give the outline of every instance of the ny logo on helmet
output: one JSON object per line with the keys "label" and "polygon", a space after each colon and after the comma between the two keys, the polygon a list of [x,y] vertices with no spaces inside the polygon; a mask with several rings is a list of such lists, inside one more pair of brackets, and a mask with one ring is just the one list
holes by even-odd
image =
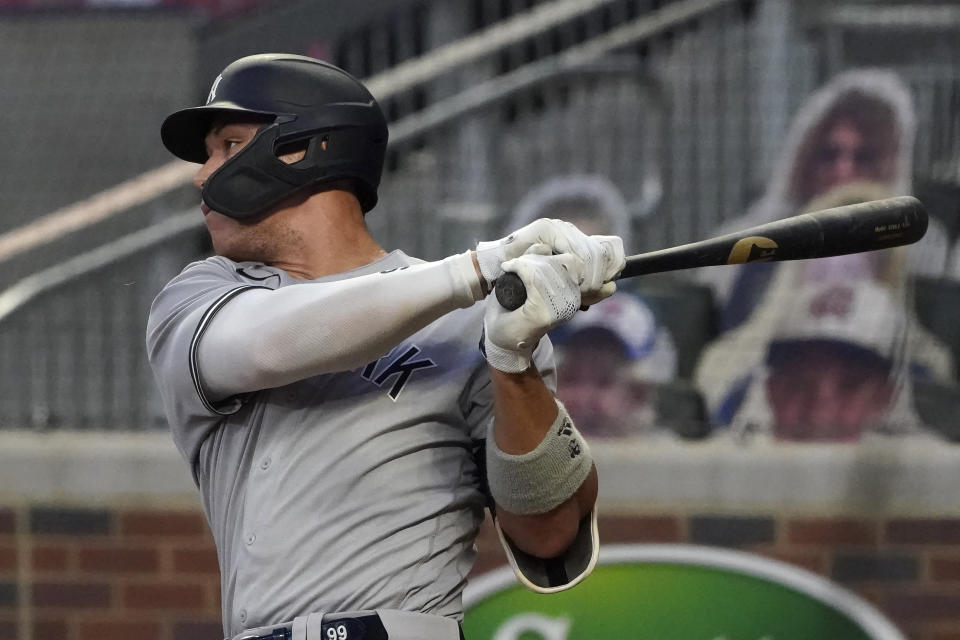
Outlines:
{"label": "ny logo on helmet", "polygon": [[211,88],[207,99],[206,104],[213,102],[216,96],[216,92],[218,85],[222,79],[222,74],[219,74],[213,83]]}

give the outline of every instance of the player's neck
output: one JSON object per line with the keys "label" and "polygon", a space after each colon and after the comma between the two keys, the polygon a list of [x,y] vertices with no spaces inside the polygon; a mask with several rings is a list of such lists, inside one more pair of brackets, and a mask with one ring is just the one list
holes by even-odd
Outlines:
{"label": "player's neck", "polygon": [[327,249],[319,248],[302,257],[277,262],[273,265],[282,269],[295,278],[309,280],[352,270],[369,264],[387,255],[386,251],[379,246],[372,238],[360,236],[352,240],[345,240],[341,243],[334,241],[327,244]]}
{"label": "player's neck", "polygon": [[387,253],[370,234],[364,222],[363,214],[355,200],[339,195],[335,192],[327,192],[309,203],[301,215],[298,225],[303,242],[299,243],[296,250],[273,262],[273,266],[281,268],[294,277],[302,279],[312,279],[356,269],[384,257]]}

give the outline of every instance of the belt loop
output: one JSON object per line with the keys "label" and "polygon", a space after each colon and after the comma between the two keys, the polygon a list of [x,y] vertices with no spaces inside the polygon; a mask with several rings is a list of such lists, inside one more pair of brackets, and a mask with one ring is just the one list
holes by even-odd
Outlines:
{"label": "belt loop", "polygon": [[294,619],[291,625],[291,640],[307,640],[307,620],[309,616],[299,616]]}
{"label": "belt loop", "polygon": [[306,634],[304,640],[326,640],[323,634],[322,625],[325,613],[323,612],[316,612],[308,614],[305,618],[305,628]]}
{"label": "belt loop", "polygon": [[292,635],[291,640],[325,640],[321,629],[324,616],[324,612],[315,612],[304,616],[300,616],[295,618],[292,624]]}

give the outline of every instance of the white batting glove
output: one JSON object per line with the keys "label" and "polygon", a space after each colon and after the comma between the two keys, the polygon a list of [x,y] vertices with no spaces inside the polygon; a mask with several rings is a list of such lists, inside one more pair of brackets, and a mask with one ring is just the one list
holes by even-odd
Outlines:
{"label": "white batting glove", "polygon": [[616,236],[587,236],[570,222],[543,218],[533,222],[500,240],[478,243],[476,252],[479,268],[489,288],[493,287],[496,280],[504,271],[503,263],[525,254],[532,245],[545,245],[555,254],[572,253],[584,261],[584,277],[581,287],[585,305],[593,304],[611,295],[616,289],[616,285],[610,281],[623,269],[625,262],[622,240]]}
{"label": "white batting glove", "polygon": [[589,259],[584,257],[585,269],[584,283],[581,285],[582,305],[586,307],[596,303],[612,295],[616,290],[616,283],[612,280],[624,269],[626,262],[622,239],[617,236],[609,236],[595,235],[588,237],[590,254]]}
{"label": "white batting glove", "polygon": [[498,370],[510,373],[520,373],[531,366],[533,352],[539,341],[549,330],[572,317],[581,306],[580,284],[583,280],[584,261],[574,254],[545,255],[552,251],[547,245],[534,245],[529,253],[503,263],[503,269],[516,273],[525,284],[527,295],[525,303],[516,310],[510,311],[503,308],[494,296],[487,297],[484,321],[484,353],[489,364]]}

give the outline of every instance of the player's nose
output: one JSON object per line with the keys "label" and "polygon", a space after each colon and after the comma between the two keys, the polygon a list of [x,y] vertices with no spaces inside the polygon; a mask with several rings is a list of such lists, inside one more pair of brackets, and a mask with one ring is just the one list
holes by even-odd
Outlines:
{"label": "player's nose", "polygon": [[198,189],[202,189],[203,185],[208,173],[203,170],[203,167],[194,174],[193,181],[194,186]]}
{"label": "player's nose", "polygon": [[213,164],[212,159],[208,159],[197,171],[194,175],[193,180],[194,187],[201,190],[207,178],[214,172],[216,168]]}

